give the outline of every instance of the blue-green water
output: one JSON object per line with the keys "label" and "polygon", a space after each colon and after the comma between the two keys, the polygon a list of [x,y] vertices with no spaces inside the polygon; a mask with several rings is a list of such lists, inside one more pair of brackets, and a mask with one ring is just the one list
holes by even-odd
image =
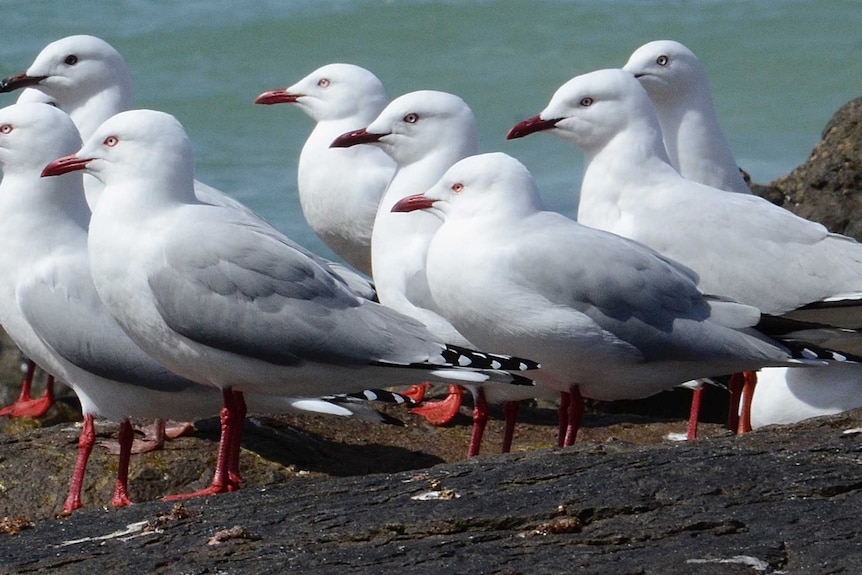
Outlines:
{"label": "blue-green water", "polygon": [[[862,2],[606,0],[491,1],[321,0],[236,2],[227,0],[145,1],[0,0],[0,76],[24,70],[45,44],[64,36],[86,32],[106,39],[124,55],[133,75],[137,105],[174,113],[187,128],[196,146],[198,178],[243,200],[300,243],[321,254],[331,255],[306,227],[298,207],[294,177],[299,151],[313,124],[300,111],[289,106],[254,106],[251,102],[262,90],[289,85],[322,64],[337,61],[357,63],[377,73],[393,97],[418,89],[448,90],[466,99],[478,117],[483,149],[505,151],[521,159],[535,175],[549,207],[574,215],[581,160],[576,150],[546,134],[509,142],[503,136],[514,123],[539,112],[559,85],[578,73],[622,65],[635,48],[653,39],[676,39],[695,51],[707,67],[719,116],[739,163],[759,182],[768,182],[804,161],[830,116],[839,106],[862,93]],[[14,102],[14,96],[1,95],[0,106]]]}

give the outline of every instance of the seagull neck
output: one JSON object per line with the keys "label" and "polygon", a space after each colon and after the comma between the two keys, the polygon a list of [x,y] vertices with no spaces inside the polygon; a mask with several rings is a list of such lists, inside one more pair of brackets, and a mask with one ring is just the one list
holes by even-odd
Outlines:
{"label": "seagull neck", "polygon": [[3,215],[3,223],[4,231],[33,242],[51,238],[51,232],[69,229],[70,225],[84,232],[88,227],[90,212],[85,200],[80,174],[70,174],[49,178],[39,178],[38,173],[29,175],[12,173],[6,173],[0,185],[0,211]]}
{"label": "seagull neck", "polygon": [[87,98],[75,102],[65,107],[64,111],[68,113],[78,128],[82,140],[86,141],[104,121],[116,114],[131,108],[132,103],[129,89],[124,86],[115,86],[98,92]]}
{"label": "seagull neck", "polygon": [[707,105],[688,108],[674,112],[670,110],[659,110],[659,117],[664,137],[664,142],[672,165],[687,179],[729,191],[748,193],[749,189],[742,176],[734,159],[728,143],[722,132],[710,100]]}
{"label": "seagull neck", "polygon": [[400,200],[407,196],[424,192],[431,188],[450,166],[471,154],[466,151],[459,150],[455,151],[450,150],[445,152],[433,152],[414,162],[399,166],[382,199],[378,211],[378,215],[389,213],[392,207]]}
{"label": "seagull neck", "polygon": [[650,137],[639,131],[630,131],[619,134],[601,149],[585,153],[585,162],[577,218],[579,222],[592,227],[614,231],[619,223],[625,204],[635,204],[641,200],[639,191],[662,180],[670,174],[679,176],[670,164],[658,133]]}

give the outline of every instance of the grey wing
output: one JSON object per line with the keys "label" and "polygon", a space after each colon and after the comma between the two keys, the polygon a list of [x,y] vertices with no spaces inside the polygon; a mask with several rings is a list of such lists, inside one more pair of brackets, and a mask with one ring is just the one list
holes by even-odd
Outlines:
{"label": "grey wing", "polygon": [[148,278],[159,312],[171,329],[198,343],[280,365],[297,365],[304,361],[319,361],[344,365],[369,363],[380,360],[421,361],[442,348],[421,325],[356,295],[321,261],[268,226],[255,221],[237,219],[216,228],[204,222],[187,227],[167,244],[165,265]]}
{"label": "grey wing", "polygon": [[522,281],[529,281],[529,274],[546,278],[536,285],[550,301],[570,306],[594,318],[621,321],[636,319],[660,329],[668,329],[677,317],[704,319],[709,316],[709,306],[696,286],[694,273],[689,269],[658,254],[645,246],[613,234],[579,225],[557,214],[544,212],[537,215],[530,227],[539,233],[521,234],[521,238],[528,237],[524,253],[529,253],[531,262]]}
{"label": "grey wing", "polygon": [[709,320],[713,312],[711,302],[698,290],[690,270],[659,255],[646,247],[621,237],[550,217],[544,217],[534,229],[523,253],[530,253],[529,262],[519,280],[525,285],[533,285],[549,301],[581,312],[614,337],[637,348],[645,360],[652,361],[670,357],[681,359],[688,353],[694,360],[712,344],[711,338],[728,336],[730,332]]}
{"label": "grey wing", "polygon": [[173,374],[154,360],[132,342],[101,302],[90,279],[86,258],[77,255],[53,261],[51,267],[44,267],[17,287],[16,298],[21,312],[46,344],[66,360],[84,370],[104,378],[163,391],[176,391],[197,385]]}

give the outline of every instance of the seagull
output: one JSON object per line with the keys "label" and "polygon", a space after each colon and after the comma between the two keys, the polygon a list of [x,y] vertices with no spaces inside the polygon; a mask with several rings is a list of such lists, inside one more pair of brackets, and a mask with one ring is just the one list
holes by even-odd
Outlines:
{"label": "seagull", "polygon": [[[0,110],[0,163],[5,173],[0,185],[0,239],[6,248],[0,256],[0,322],[18,345],[43,368],[69,383],[81,399],[84,419],[77,461],[63,513],[68,513],[81,506],[81,488],[88,458],[94,442],[93,419],[100,416],[121,422],[120,462],[113,503],[117,506],[129,504],[127,481],[132,437],[128,417],[153,417],[191,420],[218,414],[222,400],[212,387],[186,380],[169,372],[133,343],[98,298],[91,276],[87,246],[87,225],[90,213],[84,195],[80,173],[53,179],[40,178],[41,170],[50,160],[81,148],[81,142],[72,120],[60,110],[43,104],[16,104]],[[356,400],[381,397],[394,403],[402,400],[395,394],[370,390],[355,397],[305,398],[249,396],[249,408],[255,412],[275,414],[308,411],[383,421],[376,411]]]}
{"label": "seagull", "polygon": [[[56,108],[42,104],[17,104],[0,110],[0,160],[5,174],[0,186],[0,233],[6,248],[0,258],[0,323],[19,347],[42,368],[70,385],[81,400],[84,422],[77,461],[63,513],[68,513],[81,506],[80,489],[93,440],[93,416],[121,421],[121,447],[124,451],[113,502],[117,505],[128,504],[124,475],[131,439],[130,416],[182,418],[210,415],[218,411],[217,395],[209,389],[174,376],[139,349],[128,338],[100,302],[90,278],[86,247],[86,228],[89,215],[80,177],[70,176],[50,182],[39,177],[46,161],[81,147],[78,132],[68,116]],[[202,413],[201,406],[209,401],[214,410]]]}
{"label": "seagull", "polygon": [[387,105],[388,97],[381,81],[370,71],[352,64],[334,63],[319,68],[288,88],[265,91],[254,100],[256,104],[290,103],[298,107],[317,123],[300,153],[297,177],[299,200],[306,220],[311,228],[338,256],[364,274],[371,275],[371,235],[378,204],[395,171],[395,163],[384,151],[371,145],[348,148],[330,148],[331,142],[343,133],[367,126]]}
{"label": "seagull", "polygon": [[[679,42],[666,40],[647,43],[635,51],[623,69],[633,73],[647,91],[655,107],[672,165],[687,179],[730,192],[750,193],[730,151],[730,147],[718,124],[704,67],[693,52]],[[788,423],[815,416],[832,414],[862,405],[855,397],[862,388],[862,369],[852,365],[837,365],[818,370],[792,370],[784,368],[761,369],[753,396],[746,397],[752,426],[757,427],[771,423]]]}
{"label": "seagull", "polygon": [[583,224],[634,239],[691,268],[697,274],[699,286],[704,293],[717,294],[757,307],[764,313],[850,329],[862,326],[859,301],[862,296],[862,246],[852,238],[828,232],[824,226],[804,219],[755,195],[728,192],[688,180],[673,169],[663,143],[661,129],[649,96],[634,76],[620,69],[602,70],[576,77],[563,85],[540,115],[521,122],[506,137],[515,138],[545,130],[581,148],[586,159],[577,220]]}
{"label": "seagull", "polygon": [[[24,368],[25,374],[22,382],[18,399],[12,404],[0,409],[0,416],[7,416],[11,418],[24,417],[35,418],[42,417],[54,403],[55,384],[53,375],[48,374],[45,389],[42,396],[34,399],[31,394],[33,381],[36,371],[36,364],[31,359],[26,359]],[[32,88],[24,88],[15,103],[44,103],[54,105],[53,100],[41,92]]]}
{"label": "seagull", "polygon": [[[425,258],[430,240],[440,225],[440,220],[427,213],[393,214],[390,209],[403,197],[430,188],[455,161],[479,152],[476,118],[469,106],[458,96],[444,92],[423,90],[405,94],[394,100],[367,126],[341,135],[331,143],[333,148],[358,147],[375,147],[382,150],[396,162],[397,169],[379,205],[372,234],[372,257],[373,277],[380,302],[422,322],[433,332],[447,341],[473,347],[438,311],[429,291],[425,275]],[[451,387],[447,400],[412,410],[439,424],[450,421],[460,408],[461,394],[459,387]],[[470,390],[474,397],[474,426],[468,456],[477,455],[487,416],[488,394],[480,388],[471,385]],[[532,397],[535,390],[508,388],[502,392],[513,394],[512,401]],[[510,405],[504,449],[508,449],[514,424],[514,405]],[[489,401],[507,401],[499,396]]]}
{"label": "seagull", "polygon": [[[507,154],[494,153],[469,157],[453,165],[430,191],[404,198],[392,208],[395,212],[423,210],[442,222],[429,247],[426,270],[429,286],[441,312],[460,332],[483,347],[502,349],[537,359],[543,367],[532,376],[538,381],[559,391],[606,401],[641,398],[696,378],[748,371],[765,366],[800,366],[806,356],[759,332],[760,310],[725,299],[707,297],[698,289],[696,276],[691,270],[634,241],[580,224],[543,208],[532,176],[522,164]],[[581,405],[570,423],[572,441],[583,409]]]}
{"label": "seagull", "polygon": [[[721,130],[715,110],[705,68],[692,51],[677,41],[660,40],[647,43],[634,51],[623,69],[633,74],[647,91],[654,105],[662,131],[662,136],[671,165],[686,179],[727,191],[747,194],[751,191],[734,159],[729,145]],[[728,427],[736,432],[739,426],[738,411],[741,394],[746,405],[750,405],[751,391],[744,383],[756,382],[754,374],[741,374],[730,379],[731,402],[729,410]],[[693,388],[694,394],[688,439],[696,439],[697,419],[696,407],[699,408],[703,386]],[[744,423],[742,430],[747,431]]]}
{"label": "seagull", "polygon": [[669,40],[660,40],[647,43],[633,52],[623,69],[633,74],[645,89],[654,105],[661,127],[664,144],[671,164],[687,179],[723,190],[747,194],[751,192],[733,157],[730,147],[719,125],[705,68],[693,52],[681,43]]}
{"label": "seagull", "polygon": [[102,124],[77,153],[60,157],[45,166],[42,176],[56,176],[84,169],[104,183],[104,192],[90,220],[88,248],[95,287],[109,311],[140,347],[178,375],[223,391],[222,428],[216,471],[210,487],[181,497],[219,493],[237,487],[237,478],[229,475],[229,460],[238,449],[244,411],[243,392],[313,397],[421,378],[475,382],[533,383],[503,370],[535,369],[537,365],[526,360],[473,351],[446,344],[417,321],[352,293],[325,263],[258,218],[227,207],[201,203],[194,192],[194,164],[190,142],[183,127],[172,115],[150,110],[135,110],[118,114]]}

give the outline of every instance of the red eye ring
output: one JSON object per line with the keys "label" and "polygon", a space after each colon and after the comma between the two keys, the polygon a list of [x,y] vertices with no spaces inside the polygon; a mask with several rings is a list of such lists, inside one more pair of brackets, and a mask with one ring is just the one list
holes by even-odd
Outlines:
{"label": "red eye ring", "polygon": [[318,87],[324,89],[328,88],[331,84],[331,80],[327,78],[320,78],[317,83]]}
{"label": "red eye ring", "polygon": [[3,135],[8,134],[12,132],[13,131],[13,127],[12,125],[7,123],[7,124],[0,125],[0,133],[5,134]]}
{"label": "red eye ring", "polygon": [[104,140],[103,144],[108,147],[114,147],[119,143],[119,139],[115,136],[109,136]]}
{"label": "red eye ring", "polygon": [[451,186],[451,190],[456,194],[460,194],[463,190],[465,186],[461,183],[456,183]]}

